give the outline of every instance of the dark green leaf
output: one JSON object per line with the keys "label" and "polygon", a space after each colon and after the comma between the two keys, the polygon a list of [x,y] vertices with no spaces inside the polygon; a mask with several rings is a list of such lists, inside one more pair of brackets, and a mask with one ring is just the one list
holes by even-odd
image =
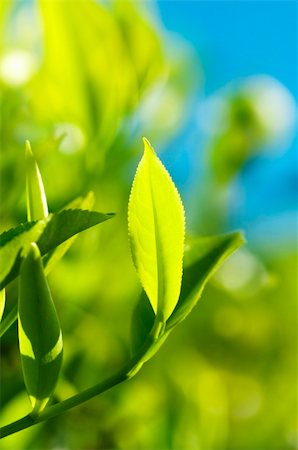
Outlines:
{"label": "dark green leaf", "polygon": [[85,230],[93,226],[112,218],[115,214],[105,214],[94,211],[75,209],[69,209],[53,214],[44,231],[38,241],[38,246],[40,249],[42,255],[46,254],[46,253],[59,245],[76,234]]}
{"label": "dark green leaf", "polygon": [[4,246],[10,241],[16,237],[30,230],[37,222],[38,221],[34,221],[32,222],[26,222],[21,224],[16,227],[3,232],[0,236],[0,249]]}
{"label": "dark green leaf", "polygon": [[[54,267],[64,255],[75,241],[78,235],[75,235],[70,238],[64,242],[48,252],[45,256],[43,260],[46,275],[48,275]],[[67,205],[64,209],[77,209],[90,210],[94,203],[94,195],[92,191],[84,197],[79,197],[77,198]]]}
{"label": "dark green leaf", "polygon": [[74,209],[60,211],[51,215],[47,218],[32,225],[26,224],[9,231],[0,236],[0,242],[5,242],[0,249],[0,290],[4,287],[18,275],[22,258],[20,252],[23,247],[31,242],[37,242],[40,249],[41,255],[44,255],[64,242],[76,234],[113,217],[113,214],[105,214],[93,211]]}
{"label": "dark green leaf", "polygon": [[16,265],[19,266],[20,255],[23,248],[32,242],[38,240],[46,225],[46,220],[39,220],[41,221],[23,224],[15,228],[1,234],[0,239],[0,290],[7,284],[6,280],[9,280],[9,276],[15,269]]}
{"label": "dark green leaf", "polygon": [[44,272],[40,252],[36,244],[32,243],[27,254],[23,259],[20,272],[19,298],[18,309],[18,331],[20,351],[25,384],[34,412],[38,413],[45,407],[52,394],[57,382],[62,363],[63,346],[61,329],[55,308]]}
{"label": "dark green leaf", "polygon": [[131,326],[131,345],[132,353],[134,354],[141,348],[149,334],[153,326],[155,318],[155,314],[151,304],[144,290],[142,292],[136,305],[133,312]]}

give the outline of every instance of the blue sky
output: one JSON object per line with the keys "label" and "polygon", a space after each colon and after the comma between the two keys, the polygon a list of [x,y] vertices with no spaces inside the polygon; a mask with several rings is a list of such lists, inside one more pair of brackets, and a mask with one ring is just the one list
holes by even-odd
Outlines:
{"label": "blue sky", "polygon": [[[288,88],[297,101],[298,60],[297,13],[298,3],[294,1],[179,1],[158,1],[158,6],[163,24],[169,30],[179,34],[192,44],[200,58],[204,72],[204,94],[208,96],[234,79],[253,75],[266,74],[275,78]],[[276,157],[260,156],[249,164],[238,181],[242,195],[235,208],[231,208],[229,227],[243,228],[252,240],[262,240],[264,233],[280,241],[291,240],[296,237],[297,222],[294,212],[297,208],[297,136],[284,155]],[[176,178],[183,188],[182,178],[187,174],[187,163],[181,157],[176,168]],[[191,122],[173,144],[183,146],[187,140]],[[262,224],[267,223],[267,234]]]}
{"label": "blue sky", "polygon": [[297,95],[297,2],[284,0],[278,1],[243,1],[159,1],[158,5],[163,22],[168,29],[179,33],[196,48],[206,71],[206,89],[207,93],[211,92],[234,78],[261,73],[270,74],[278,79]]}

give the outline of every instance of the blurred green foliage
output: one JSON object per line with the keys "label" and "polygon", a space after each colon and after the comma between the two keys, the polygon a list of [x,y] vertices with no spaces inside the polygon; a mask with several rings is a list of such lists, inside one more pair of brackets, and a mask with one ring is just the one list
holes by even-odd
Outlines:
{"label": "blurred green foliage", "polygon": [[[146,135],[156,144],[170,139],[184,122],[193,90],[200,77],[196,59],[186,44],[169,35],[141,3],[124,2],[62,1],[1,1],[0,6],[0,30],[1,147],[0,158],[1,231],[25,220],[25,181],[23,147],[25,139],[31,139],[48,195],[49,210],[53,211],[90,189],[95,190],[96,210],[118,213],[113,220],[84,232],[50,276],[49,280],[64,332],[64,366],[56,397],[62,399],[98,381],[119,368],[129,353],[129,339],[131,316],[138,299],[140,288],[131,260],[127,238],[127,201],[137,157],[141,150],[140,135]],[[157,355],[134,380],[58,418],[4,439],[1,448],[15,450],[38,448],[101,449],[270,450],[297,449],[297,362],[296,330],[297,259],[294,246],[292,254],[265,255],[246,249],[224,266],[185,325],[178,328]],[[229,125],[221,136],[216,135],[209,145],[210,168],[204,198],[205,232],[220,231],[227,204],[221,201],[227,185],[258,146],[260,127],[253,114],[250,101],[236,93],[229,107]],[[1,341],[1,423],[7,423],[26,413],[30,408],[24,388],[16,344],[16,328],[12,328]],[[15,281],[8,287],[6,314],[16,304],[17,286]],[[194,186],[192,205],[196,208],[197,191]],[[201,229],[193,226],[194,233]]]}

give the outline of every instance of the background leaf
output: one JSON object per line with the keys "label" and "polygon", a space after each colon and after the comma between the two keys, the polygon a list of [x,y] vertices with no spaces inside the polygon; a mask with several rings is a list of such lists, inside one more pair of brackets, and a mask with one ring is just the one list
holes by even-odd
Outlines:
{"label": "background leaf", "polygon": [[238,248],[244,243],[244,239],[241,233],[233,233],[225,235],[210,237],[201,237],[193,240],[187,244],[185,255],[185,265],[183,277],[180,297],[175,309],[172,314],[167,323],[167,330],[169,330],[183,320],[191,311],[198,301],[206,284],[210,278],[223,262]]}

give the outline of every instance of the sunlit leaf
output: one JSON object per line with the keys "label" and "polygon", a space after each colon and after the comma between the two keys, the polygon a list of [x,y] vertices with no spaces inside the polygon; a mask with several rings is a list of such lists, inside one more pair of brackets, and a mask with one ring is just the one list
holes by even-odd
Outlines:
{"label": "sunlit leaf", "polygon": [[[44,57],[42,70],[37,87],[45,89],[48,100],[47,108],[39,97],[35,96],[33,101],[36,108],[36,113],[52,121],[55,116],[61,121],[75,124],[92,138],[92,146],[98,138],[101,144],[100,150],[95,156],[99,158],[115,135],[119,128],[119,124],[127,110],[130,102],[137,97],[136,90],[135,70],[131,60],[131,56],[125,45],[124,39],[119,26],[110,10],[98,2],[91,0],[85,0],[81,2],[56,2],[52,3],[45,0],[39,0],[38,2],[44,33]],[[89,26],[82,26],[82,16],[85,22]]]}
{"label": "sunlit leaf", "polygon": [[37,164],[32,152],[31,147],[29,141],[26,141],[25,147],[26,155],[26,185],[27,207],[27,214],[28,222],[44,218],[48,216],[48,210],[46,196],[40,172]]}
{"label": "sunlit leaf", "polygon": [[0,322],[2,319],[3,314],[5,307],[5,300],[6,296],[5,293],[5,289],[2,289],[0,292]]}
{"label": "sunlit leaf", "polygon": [[154,152],[148,141],[144,139],[144,154],[136,173],[131,192],[128,211],[129,231],[133,260],[140,280],[156,314],[161,321],[165,321],[170,315],[174,309],[179,296],[181,284],[184,240],[184,210],[179,194],[170,176]]}
{"label": "sunlit leaf", "polygon": [[76,47],[77,42],[74,38],[74,33],[67,18],[68,11],[73,7],[80,10],[80,7],[83,2],[73,4],[73,2],[49,2],[46,0],[39,0],[36,3],[38,6],[43,29],[43,47],[44,53],[43,64],[36,83],[35,92],[41,89],[47,99],[46,106],[40,96],[35,96],[32,100],[35,114],[50,121],[55,117],[61,122],[77,124],[85,130],[88,122],[88,109],[87,98],[85,90],[86,85],[85,80],[84,65],[79,57]]}
{"label": "sunlit leaf", "polygon": [[52,394],[57,382],[62,363],[62,356],[63,350],[62,335],[56,311],[43,269],[40,252],[36,244],[32,243],[28,252],[21,265],[18,311],[18,328],[19,344],[24,378],[25,384],[29,397],[34,412],[39,412],[45,407]]}
{"label": "sunlit leaf", "polygon": [[142,5],[135,2],[127,1],[129,2],[114,2],[112,6],[119,24],[123,31],[123,37],[125,44],[129,51],[129,55],[133,62],[133,66],[137,77],[139,93],[141,93],[165,72],[165,68],[167,63],[164,52],[163,44],[154,26],[150,21],[148,15],[141,14]]}

